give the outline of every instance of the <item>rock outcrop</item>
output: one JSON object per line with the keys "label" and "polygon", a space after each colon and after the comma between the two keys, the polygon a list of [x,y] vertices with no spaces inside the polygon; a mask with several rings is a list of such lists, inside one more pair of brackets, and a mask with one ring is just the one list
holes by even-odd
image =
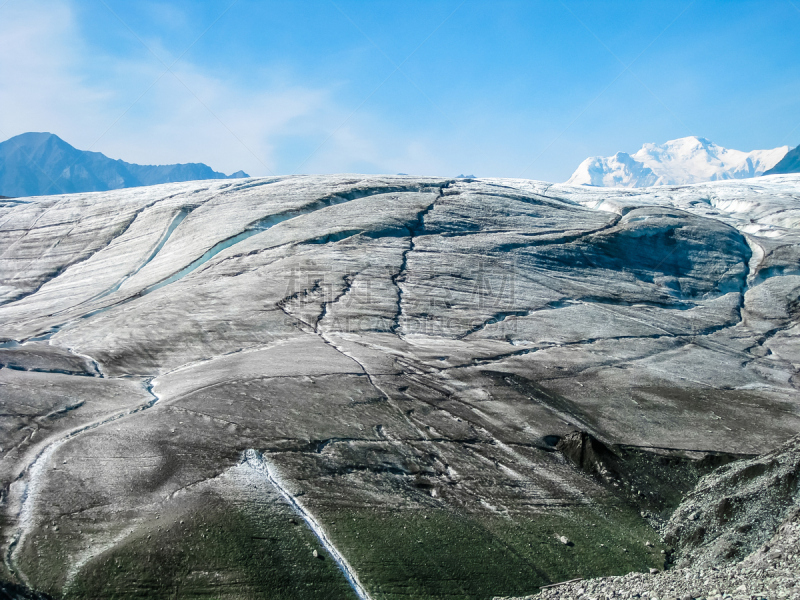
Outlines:
{"label": "rock outcrop", "polygon": [[800,435],[777,449],[754,459],[734,462],[703,478],[671,518],[665,529],[666,542],[678,548],[678,565],[718,566],[727,562],[738,562],[765,544],[783,524],[795,521],[800,507]]}

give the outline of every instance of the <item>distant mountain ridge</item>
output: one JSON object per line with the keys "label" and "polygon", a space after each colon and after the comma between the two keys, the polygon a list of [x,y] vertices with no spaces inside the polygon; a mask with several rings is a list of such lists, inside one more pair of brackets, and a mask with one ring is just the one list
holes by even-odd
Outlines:
{"label": "distant mountain ridge", "polygon": [[19,197],[54,194],[102,191],[175,182],[209,179],[231,179],[249,177],[242,170],[229,176],[215,171],[205,164],[199,163],[164,165],[140,165],[112,159],[98,152],[82,151],[75,148],[54,134],[48,133],[25,133],[0,143],[0,196]]}
{"label": "distant mountain ridge", "polygon": [[572,185],[586,185],[606,187],[645,187],[657,185],[680,185],[730,179],[743,179],[760,176],[772,168],[787,155],[790,147],[784,146],[769,150],[757,150],[746,152],[724,148],[704,138],[692,136],[669,141],[662,145],[648,143],[632,155],[621,151],[611,157],[591,157],[583,161],[567,182]]}
{"label": "distant mountain ridge", "polygon": [[800,173],[800,145],[787,153],[774,167],[765,173],[765,175],[779,174]]}

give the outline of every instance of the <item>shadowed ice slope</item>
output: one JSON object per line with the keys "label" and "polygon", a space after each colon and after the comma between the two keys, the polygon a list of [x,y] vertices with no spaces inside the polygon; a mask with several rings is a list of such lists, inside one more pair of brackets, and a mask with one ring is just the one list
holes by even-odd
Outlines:
{"label": "shadowed ice slope", "polygon": [[765,173],[767,175],[796,173],[800,172],[800,145],[791,150],[771,169]]}

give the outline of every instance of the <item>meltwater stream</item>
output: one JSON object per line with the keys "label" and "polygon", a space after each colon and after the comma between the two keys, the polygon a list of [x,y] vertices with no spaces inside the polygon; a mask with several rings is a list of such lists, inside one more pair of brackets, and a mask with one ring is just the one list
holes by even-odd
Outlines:
{"label": "meltwater stream", "polygon": [[161,400],[153,390],[152,378],[143,380],[143,388],[152,397],[149,401],[128,410],[115,412],[105,417],[66,432],[40,450],[12,485],[21,486],[20,509],[16,516],[17,524],[5,552],[4,559],[6,567],[24,583],[30,585],[29,580],[17,564],[16,555],[24,543],[28,534],[36,525],[35,504],[45,471],[46,465],[57,449],[67,442],[82,434],[99,428],[105,425],[150,409]]}
{"label": "meltwater stream", "polygon": [[141,264],[134,270],[121,279],[118,283],[90,300],[90,302],[103,298],[119,290],[122,285],[129,279],[137,274],[155,258],[166,244],[176,229],[195,208],[186,206],[181,208],[174,218],[154,249],[142,264]]}
{"label": "meltwater stream", "polygon": [[357,574],[333,544],[323,529],[312,515],[284,486],[271,466],[257,450],[246,450],[244,457],[246,464],[253,470],[265,477],[305,522],[323,546],[333,559],[360,600],[372,600],[371,597],[359,581]]}
{"label": "meltwater stream", "polygon": [[182,269],[165,279],[144,289],[139,295],[146,295],[181,279],[197,269],[225,250],[253,236],[263,232],[281,223],[316,211],[322,208],[346,202],[367,195],[354,193],[347,195],[335,196],[317,201],[304,207],[270,215],[251,223],[240,233],[217,243],[209,249],[201,256],[193,261]]}

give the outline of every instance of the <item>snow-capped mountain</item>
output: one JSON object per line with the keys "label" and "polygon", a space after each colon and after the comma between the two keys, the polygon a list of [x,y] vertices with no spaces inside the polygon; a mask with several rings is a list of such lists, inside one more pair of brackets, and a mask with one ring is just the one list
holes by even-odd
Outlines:
{"label": "snow-capped mountain", "polygon": [[775,166],[765,173],[764,175],[796,173],[800,172],[800,146],[797,146],[783,157]]}
{"label": "snow-capped mountain", "polygon": [[692,136],[669,141],[662,145],[648,143],[632,155],[620,151],[612,157],[592,157],[583,161],[567,182],[572,185],[587,185],[607,187],[644,187],[656,185],[680,185],[728,179],[745,179],[761,175],[776,165],[789,151],[789,146],[782,146],[774,149],[745,152],[721,147],[703,138]]}

